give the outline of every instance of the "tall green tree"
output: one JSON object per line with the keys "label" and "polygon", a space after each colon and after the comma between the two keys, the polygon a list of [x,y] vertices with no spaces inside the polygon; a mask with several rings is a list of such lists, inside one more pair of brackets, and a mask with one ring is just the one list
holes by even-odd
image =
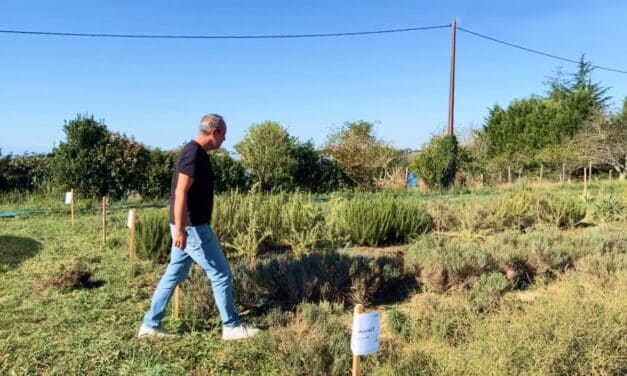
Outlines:
{"label": "tall green tree", "polygon": [[292,186],[294,172],[297,166],[297,162],[291,153],[294,142],[282,125],[276,122],[268,121],[260,124],[253,124],[248,130],[243,140],[234,147],[241,156],[241,161],[245,168],[252,174],[253,180],[259,189],[263,191],[286,189]]}
{"label": "tall green tree", "polygon": [[74,188],[81,194],[92,197],[108,195],[114,198],[119,198],[130,191],[139,190],[149,159],[148,153],[143,145],[124,135],[110,132],[102,121],[97,121],[91,116],[80,115],[63,125],[66,138],[54,152],[54,169],[55,179],[65,189]]}
{"label": "tall green tree", "polygon": [[[592,114],[605,110],[610,97],[606,95],[608,88],[602,87],[600,83],[592,81],[593,65],[582,56],[574,73],[565,75],[560,72],[549,80],[549,91],[546,97],[532,97],[513,101],[505,110],[497,105],[490,110],[481,133],[487,143],[487,153],[490,158],[499,158],[521,166],[533,164],[535,154],[546,148],[556,147],[571,139],[577,132],[583,128],[586,121]],[[544,156],[548,155],[545,151]]]}

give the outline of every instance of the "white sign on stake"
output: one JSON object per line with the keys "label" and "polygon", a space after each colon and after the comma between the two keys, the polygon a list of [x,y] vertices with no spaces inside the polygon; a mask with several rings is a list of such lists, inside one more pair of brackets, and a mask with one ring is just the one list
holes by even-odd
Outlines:
{"label": "white sign on stake", "polygon": [[351,340],[351,348],[353,355],[367,355],[378,351],[379,344],[380,324],[380,316],[379,312],[375,311],[366,313],[354,315]]}
{"label": "white sign on stake", "polygon": [[127,222],[127,226],[128,228],[132,228],[135,221],[135,209],[130,209],[128,215]]}
{"label": "white sign on stake", "polygon": [[73,192],[70,191],[65,193],[65,204],[70,205],[72,202],[73,196]]}

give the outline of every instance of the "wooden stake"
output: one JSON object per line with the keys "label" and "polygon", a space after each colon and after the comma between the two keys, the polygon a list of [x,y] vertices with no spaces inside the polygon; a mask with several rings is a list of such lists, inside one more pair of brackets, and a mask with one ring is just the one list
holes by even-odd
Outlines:
{"label": "wooden stake", "polygon": [[508,166],[508,185],[512,186],[511,185],[512,183],[511,168],[512,167]]}
{"label": "wooden stake", "polygon": [[[565,168],[566,170],[565,165],[565,163],[563,163],[562,166],[562,184],[565,183],[566,177]],[[570,176],[569,174],[569,178],[570,180]]]}
{"label": "wooden stake", "polygon": [[542,185],[543,179],[543,164],[541,164],[540,169],[540,185]]}
{"label": "wooden stake", "polygon": [[584,190],[583,192],[584,196],[587,195],[587,170],[584,166],[583,171],[583,178]]}
{"label": "wooden stake", "polygon": [[71,189],[71,200],[70,204],[71,214],[71,223],[73,227],[75,223],[75,217],[74,198],[74,191],[75,190]]}
{"label": "wooden stake", "polygon": [[588,184],[592,183],[591,182],[592,174],[592,164],[590,161],[589,165],[588,176]]}
{"label": "wooden stake", "polygon": [[[359,376],[360,374],[360,361],[361,359],[359,355],[353,355],[353,359],[352,376]],[[354,315],[360,314],[365,312],[363,305],[359,304],[357,304],[354,309]]]}
{"label": "wooden stake", "polygon": [[106,219],[107,215],[106,210],[107,212],[106,203],[106,196],[102,196],[102,229],[103,227],[102,234],[102,247],[104,248],[106,244],[106,229],[107,221]]}
{"label": "wooden stake", "polygon": [[134,262],[135,260],[135,247],[136,225],[136,209],[130,209],[129,214],[130,235],[129,236],[129,261]]}
{"label": "wooden stake", "polygon": [[173,316],[174,320],[179,318],[180,298],[180,287],[177,283],[174,294],[173,312]]}
{"label": "wooden stake", "polygon": [[610,168],[609,173],[609,180],[612,181],[612,171]]}

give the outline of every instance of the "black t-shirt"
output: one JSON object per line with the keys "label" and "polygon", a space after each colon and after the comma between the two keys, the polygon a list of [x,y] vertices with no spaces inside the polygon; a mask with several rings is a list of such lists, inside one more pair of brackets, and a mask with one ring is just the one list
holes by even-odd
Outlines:
{"label": "black t-shirt", "polygon": [[179,172],[193,178],[193,182],[187,193],[187,199],[185,211],[185,226],[195,226],[210,223],[213,206],[214,190],[214,175],[207,152],[195,141],[191,141],[182,149],[175,163],[172,179],[171,187],[170,208],[170,223],[174,224],[174,205],[175,191],[178,180]]}

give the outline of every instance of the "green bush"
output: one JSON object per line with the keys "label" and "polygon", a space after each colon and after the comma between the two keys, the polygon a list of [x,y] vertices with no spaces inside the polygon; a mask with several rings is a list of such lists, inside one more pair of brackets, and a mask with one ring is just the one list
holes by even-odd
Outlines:
{"label": "green bush", "polygon": [[475,309],[480,312],[489,311],[497,306],[504,292],[511,287],[511,286],[507,278],[499,272],[492,272],[490,273],[481,275],[470,291],[470,299]]}
{"label": "green bush", "polygon": [[597,221],[604,222],[618,221],[624,219],[626,214],[627,208],[616,196],[611,193],[600,195],[592,202],[592,208],[593,216]]}
{"label": "green bush", "polygon": [[560,228],[568,228],[573,227],[583,219],[586,215],[586,203],[581,199],[576,197],[562,196],[551,197],[541,202],[542,211],[541,216],[547,221],[553,225]]}
{"label": "green bush", "polygon": [[502,198],[498,207],[495,213],[496,222],[499,227],[512,227],[522,229],[532,226],[536,222],[538,215],[538,201],[528,193],[523,191],[510,193]]}
{"label": "green bush", "polygon": [[429,231],[432,227],[432,220],[425,210],[424,205],[418,202],[389,197],[374,195],[366,195],[337,203],[336,211],[337,219],[341,231],[347,234],[352,242],[359,245],[377,245],[402,241],[406,241],[415,236]]}
{"label": "green bush", "polygon": [[162,210],[157,211],[152,211],[140,212],[137,217],[136,234],[136,249],[137,255],[140,259],[149,260],[159,263],[164,263],[168,262],[171,249],[171,237],[169,221],[169,215],[168,211]]}
{"label": "green bush", "polygon": [[411,167],[414,172],[421,178],[425,180],[430,187],[435,188],[446,188],[454,182],[457,168],[458,152],[458,142],[455,136],[450,136],[434,136],[418,155]]}
{"label": "green bush", "polygon": [[453,286],[466,284],[468,280],[477,277],[482,274],[497,269],[494,261],[489,254],[476,244],[470,243],[463,243],[444,237],[439,237],[433,234],[428,234],[410,247],[405,256],[407,264],[419,271],[420,279],[431,291],[443,291]]}
{"label": "green bush", "polygon": [[240,161],[233,159],[228,153],[224,152],[225,153],[211,153],[209,154],[216,181],[215,182],[215,186],[216,192],[222,193],[237,189],[238,190],[244,191],[248,189],[250,185],[250,180],[245,168]]}
{"label": "green bush", "polygon": [[323,238],[322,233],[324,230],[324,220],[322,211],[320,205],[315,203],[310,194],[293,193],[285,204],[281,213],[283,217],[281,221],[287,232],[286,239],[296,254],[300,254],[305,251],[313,251],[318,242]]}

